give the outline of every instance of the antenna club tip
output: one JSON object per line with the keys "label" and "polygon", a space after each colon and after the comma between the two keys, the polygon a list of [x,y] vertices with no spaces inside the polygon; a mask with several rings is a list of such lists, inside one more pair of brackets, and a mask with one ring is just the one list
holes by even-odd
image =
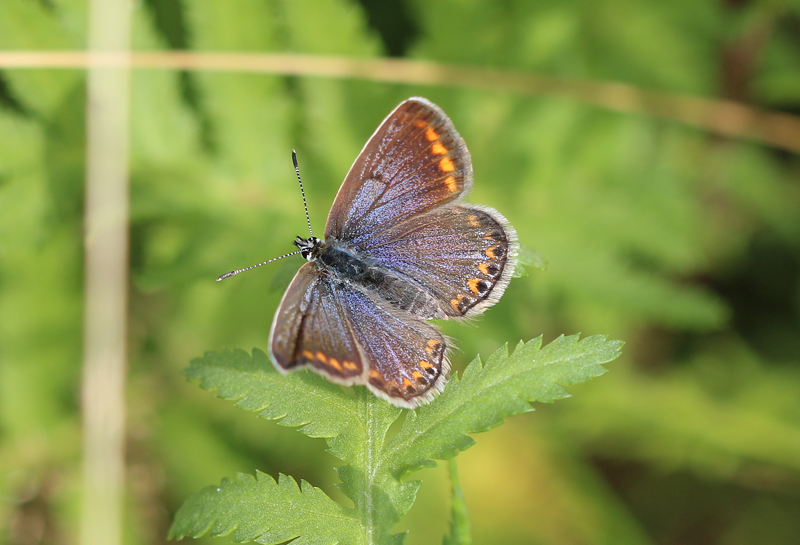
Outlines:
{"label": "antenna club tip", "polygon": [[216,280],[217,282],[221,281],[230,276],[231,276],[231,274],[230,272],[219,276]]}

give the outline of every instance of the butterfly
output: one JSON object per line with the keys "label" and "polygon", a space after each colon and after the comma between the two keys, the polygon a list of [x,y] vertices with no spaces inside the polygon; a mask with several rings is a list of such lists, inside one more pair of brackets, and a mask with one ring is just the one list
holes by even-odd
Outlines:
{"label": "butterfly", "polygon": [[449,369],[448,341],[430,320],[468,318],[481,313],[500,299],[514,271],[518,249],[516,231],[500,213],[489,207],[463,202],[473,185],[472,162],[465,143],[446,114],[429,100],[415,96],[399,104],[382,122],[357,157],[338,192],[328,216],[323,239],[297,237],[294,242],[307,262],[298,270],[280,302],[271,327],[269,344],[271,360],[282,374],[307,367],[338,385],[364,385],[375,395],[398,407],[415,408],[430,401],[444,389]]}

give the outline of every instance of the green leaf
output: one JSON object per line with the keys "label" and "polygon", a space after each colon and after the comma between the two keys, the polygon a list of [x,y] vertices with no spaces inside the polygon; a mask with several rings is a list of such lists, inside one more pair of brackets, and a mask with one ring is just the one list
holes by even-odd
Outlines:
{"label": "green leaf", "polygon": [[[199,72],[195,76],[201,107],[208,117],[212,132],[213,145],[221,168],[218,175],[228,182],[250,180],[280,188],[286,185],[281,173],[274,165],[287,164],[292,146],[288,140],[291,107],[282,89],[283,85],[280,79],[255,74]],[[192,30],[189,34],[191,47],[198,50],[223,51],[274,51],[279,45],[280,19],[273,14],[268,3],[245,0],[236,0],[229,2],[184,2],[186,21]]]}
{"label": "green leaf", "polygon": [[209,532],[213,536],[224,536],[233,533],[233,540],[240,542],[255,540],[266,545],[283,543],[295,539],[294,544],[327,544],[364,542],[357,520],[352,511],[341,506],[329,498],[320,490],[303,481],[299,487],[291,477],[280,475],[277,482],[267,474],[257,472],[256,477],[241,473],[236,481],[224,479],[219,487],[208,487],[188,499],[178,512],[169,534],[169,538],[199,537]]}
{"label": "green leaf", "polygon": [[259,412],[259,416],[272,420],[279,420],[279,425],[295,427],[307,436],[327,439],[333,454],[347,461],[353,444],[363,444],[367,439],[366,427],[356,425],[360,419],[358,404],[340,388],[319,376],[309,372],[299,372],[283,376],[278,373],[263,351],[254,348],[252,356],[241,350],[206,353],[204,357],[193,360],[185,373],[190,380],[200,380],[200,386],[205,389],[217,389],[217,396],[229,400],[237,400],[236,405],[246,410]]}
{"label": "green leaf", "polygon": [[[412,507],[420,482],[402,480],[414,470],[435,465],[433,459],[450,459],[475,442],[468,435],[490,429],[502,423],[505,417],[531,410],[531,401],[549,402],[569,396],[562,386],[587,380],[606,371],[600,365],[617,358],[622,343],[595,336],[581,340],[576,336],[558,338],[547,347],[541,348],[541,337],[527,343],[520,343],[511,356],[505,347],[493,353],[484,366],[478,358],[469,365],[461,379],[454,375],[442,395],[431,404],[406,413],[406,420],[395,437],[386,442],[388,430],[401,413],[399,409],[375,397],[362,387],[355,388],[355,396],[348,396],[343,389],[309,372],[279,375],[262,351],[254,349],[252,357],[241,350],[210,353],[193,361],[185,374],[206,389],[217,389],[219,397],[236,401],[236,405],[286,426],[293,426],[306,435],[325,438],[333,454],[348,464],[338,468],[341,489],[354,503],[352,514],[364,534],[364,543],[402,543],[404,535],[391,535],[391,529]],[[202,533],[213,527],[216,534],[228,533],[237,527],[232,520],[220,525],[215,511],[191,500],[180,514],[180,520],[193,520],[192,531]],[[249,527],[242,539],[252,539],[256,531]],[[297,534],[315,535],[312,528]],[[200,494],[213,494],[211,489]]]}
{"label": "green leaf", "polygon": [[524,277],[528,275],[531,268],[535,268],[539,270],[547,270],[547,262],[541,254],[525,246],[520,246],[517,261],[517,266],[514,272],[514,277]]}
{"label": "green leaf", "polygon": [[600,365],[618,357],[622,345],[621,341],[607,341],[604,336],[594,336],[579,340],[578,334],[566,337],[562,336],[543,348],[539,337],[527,343],[520,343],[512,355],[508,355],[507,348],[498,349],[483,366],[478,358],[469,365],[460,380],[455,376],[437,401],[409,414],[402,428],[384,450],[382,463],[384,468],[399,478],[417,469],[433,465],[432,459],[448,459],[475,443],[468,435],[488,430],[501,424],[506,417],[532,410],[530,403],[534,401],[549,402],[570,396],[562,386],[578,383],[603,374],[606,370]]}
{"label": "green leaf", "polygon": [[279,424],[298,427],[301,432],[312,437],[322,437],[327,440],[331,453],[350,464],[337,469],[343,482],[340,487],[354,503],[356,512],[370,542],[381,542],[389,538],[389,531],[413,503],[418,483],[396,484],[390,497],[385,493],[387,474],[378,474],[376,464],[389,427],[398,417],[401,410],[369,394],[365,388],[357,388],[355,397],[348,396],[341,388],[310,372],[292,373],[286,376],[279,374],[262,351],[254,349],[252,357],[242,350],[206,353],[205,357],[193,360],[186,373],[190,380],[200,380],[201,388],[218,390],[217,395],[222,398],[237,401],[236,405],[247,410],[256,411],[264,418],[279,420]]}
{"label": "green leaf", "polygon": [[[39,50],[80,49],[85,48],[84,22],[86,10],[75,10],[71,13],[60,13],[40,2],[30,2],[23,0],[7,0],[0,3],[0,50],[26,49]],[[46,116],[52,115],[83,80],[83,75],[79,71],[36,69],[15,69],[4,73],[14,94],[26,108]]]}

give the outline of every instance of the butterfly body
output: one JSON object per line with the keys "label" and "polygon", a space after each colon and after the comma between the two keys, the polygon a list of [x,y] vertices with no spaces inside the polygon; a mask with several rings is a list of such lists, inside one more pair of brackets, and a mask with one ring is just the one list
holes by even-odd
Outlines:
{"label": "butterfly body", "polygon": [[[335,240],[305,239],[298,237],[300,242],[296,243],[307,260],[315,262],[320,273],[330,275],[337,281],[354,285],[368,293],[374,293],[379,301],[383,301],[397,308],[408,311],[417,316],[427,319],[437,318],[446,319],[447,315],[440,310],[438,302],[426,289],[409,278],[405,278],[376,264],[373,260],[360,256],[354,251]],[[302,250],[310,244],[314,245],[309,250]]]}
{"label": "butterfly body", "polygon": [[466,146],[447,116],[437,106],[419,97],[401,103],[383,122],[365,146],[341,186],[328,217],[324,239],[299,237],[294,241],[308,262],[300,268],[277,309],[270,336],[270,352],[274,364],[282,373],[307,367],[342,385],[365,385],[375,394],[400,407],[413,408],[431,400],[444,386],[449,368],[446,339],[429,320],[475,316],[499,300],[513,272],[517,250],[516,234],[506,219],[492,208],[464,203],[462,198],[472,186],[472,167]]}

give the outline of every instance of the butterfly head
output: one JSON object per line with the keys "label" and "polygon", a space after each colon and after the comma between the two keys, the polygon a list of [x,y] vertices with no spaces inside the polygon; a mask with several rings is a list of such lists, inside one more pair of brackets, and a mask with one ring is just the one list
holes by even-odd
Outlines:
{"label": "butterfly head", "polygon": [[297,236],[294,243],[299,249],[302,256],[309,261],[315,261],[323,247],[324,242],[317,237],[311,236],[307,239]]}

